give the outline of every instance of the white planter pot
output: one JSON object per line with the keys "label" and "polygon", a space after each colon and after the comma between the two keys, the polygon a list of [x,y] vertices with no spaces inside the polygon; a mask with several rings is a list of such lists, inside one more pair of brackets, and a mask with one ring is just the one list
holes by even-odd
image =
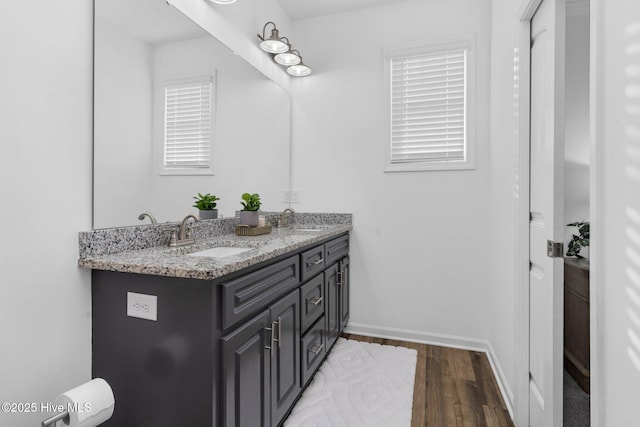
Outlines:
{"label": "white planter pot", "polygon": [[254,226],[252,227],[258,226],[259,222],[259,212],[257,211],[240,211],[239,216],[240,214],[240,224],[243,225]]}

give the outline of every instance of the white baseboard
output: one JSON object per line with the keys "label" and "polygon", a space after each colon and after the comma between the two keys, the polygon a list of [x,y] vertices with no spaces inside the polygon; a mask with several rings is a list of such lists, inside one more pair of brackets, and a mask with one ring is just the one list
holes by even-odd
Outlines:
{"label": "white baseboard", "polygon": [[441,334],[429,333],[421,331],[409,330],[354,323],[350,322],[344,332],[352,334],[420,343],[475,351],[480,351],[486,354],[509,413],[513,420],[513,395],[493,348],[489,341],[463,337]]}

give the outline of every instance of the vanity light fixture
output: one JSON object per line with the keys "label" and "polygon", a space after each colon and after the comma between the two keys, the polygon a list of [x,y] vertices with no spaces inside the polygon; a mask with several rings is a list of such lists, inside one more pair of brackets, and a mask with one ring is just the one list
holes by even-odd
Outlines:
{"label": "vanity light fixture", "polygon": [[230,4],[235,2],[237,0],[208,0],[210,1],[217,4]]}
{"label": "vanity light fixture", "polygon": [[[274,58],[275,62],[281,65],[286,66],[290,66],[299,64],[301,60],[299,52],[296,50],[292,50],[290,44],[288,44],[289,50],[286,52],[280,53],[275,55]],[[284,40],[287,37],[283,37]]]}
{"label": "vanity light fixture", "polygon": [[[301,77],[311,74],[311,69],[302,62],[302,56],[298,50],[292,49],[290,41],[287,37],[280,37],[275,23],[270,21],[264,25],[262,35],[258,34],[257,37],[261,40],[260,44],[260,48],[269,54],[271,59],[275,62],[287,68],[288,75]],[[267,39],[266,34],[267,28],[270,24],[274,27],[271,30],[271,36]]]}
{"label": "vanity light fixture", "polygon": [[302,62],[302,58],[299,54],[299,52],[298,51],[298,55],[300,59],[299,63],[292,65],[287,68],[287,71],[290,75],[298,77],[303,77],[308,75],[311,74],[311,68],[306,65]]}
{"label": "vanity light fixture", "polygon": [[[262,37],[258,33],[258,37],[263,41],[260,44],[260,48],[266,52],[275,54],[287,52],[289,50],[289,46],[287,43],[283,42],[279,35],[276,25],[270,21],[264,25],[263,30]],[[271,36],[268,38],[266,38],[266,29],[269,24],[273,24],[273,28],[271,31]]]}

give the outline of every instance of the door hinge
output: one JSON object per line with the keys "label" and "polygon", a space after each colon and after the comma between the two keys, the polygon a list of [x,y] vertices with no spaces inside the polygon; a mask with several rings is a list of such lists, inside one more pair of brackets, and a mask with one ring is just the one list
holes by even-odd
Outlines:
{"label": "door hinge", "polygon": [[550,257],[554,258],[559,257],[563,257],[563,253],[564,251],[562,242],[554,242],[548,239],[547,244],[547,255]]}

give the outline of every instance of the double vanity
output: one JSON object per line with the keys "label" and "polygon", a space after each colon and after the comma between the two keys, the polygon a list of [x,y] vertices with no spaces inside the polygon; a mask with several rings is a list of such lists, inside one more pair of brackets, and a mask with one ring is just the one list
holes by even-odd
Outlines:
{"label": "double vanity", "polygon": [[295,223],[285,228],[274,228],[271,234],[252,237],[237,236],[233,233],[234,219],[202,221],[193,230],[196,243],[190,246],[173,248],[167,245],[167,224],[97,230],[80,234],[80,267],[92,269],[93,377],[103,377],[112,386],[116,401],[113,417],[106,425],[123,426],[279,426],[327,355],[349,318],[349,233],[352,227],[350,214],[296,214]]}

